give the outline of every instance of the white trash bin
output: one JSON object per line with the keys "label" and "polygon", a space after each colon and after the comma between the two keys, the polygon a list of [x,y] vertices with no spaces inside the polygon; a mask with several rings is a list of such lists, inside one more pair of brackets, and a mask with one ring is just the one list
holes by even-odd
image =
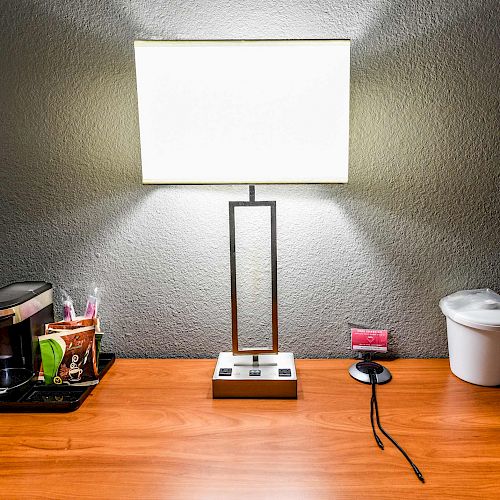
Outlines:
{"label": "white trash bin", "polygon": [[451,370],[457,377],[474,384],[485,386],[493,386],[500,385],[500,295],[488,289],[458,291],[440,300],[439,306],[447,319],[447,330],[450,366]]}

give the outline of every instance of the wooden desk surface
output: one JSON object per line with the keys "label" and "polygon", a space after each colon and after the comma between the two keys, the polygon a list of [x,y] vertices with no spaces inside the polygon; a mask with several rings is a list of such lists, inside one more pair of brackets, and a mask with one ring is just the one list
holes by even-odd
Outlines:
{"label": "wooden desk surface", "polygon": [[9,498],[173,498],[177,499],[266,498],[278,499],[355,498],[461,498],[500,499],[500,389],[474,386],[459,380],[449,372],[448,360],[399,360],[387,363],[394,376],[393,381],[378,390],[382,424],[403,446],[423,472],[427,484],[420,483],[402,456],[387,441],[385,451],[379,450],[372,437],[369,418],[370,387],[354,381],[346,371],[352,360],[298,360],[299,400],[211,400],[211,379],[215,360],[118,360],[104,379],[78,411],[65,414],[0,414],[0,498]]}

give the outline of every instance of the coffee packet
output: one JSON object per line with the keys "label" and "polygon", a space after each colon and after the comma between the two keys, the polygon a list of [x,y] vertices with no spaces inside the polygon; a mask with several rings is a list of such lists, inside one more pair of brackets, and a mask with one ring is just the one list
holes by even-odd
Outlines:
{"label": "coffee packet", "polygon": [[43,375],[46,384],[94,385],[98,383],[97,359],[95,329],[95,322],[91,320],[82,320],[67,322],[51,323],[46,325],[46,335],[39,336],[39,342],[43,367]]}

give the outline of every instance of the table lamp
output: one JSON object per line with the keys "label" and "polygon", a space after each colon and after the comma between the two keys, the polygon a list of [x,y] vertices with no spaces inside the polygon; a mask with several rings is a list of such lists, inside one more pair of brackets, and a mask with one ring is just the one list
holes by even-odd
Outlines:
{"label": "table lamp", "polygon": [[[135,41],[135,52],[143,184],[249,184],[249,200],[229,202],[232,338],[232,351],[220,353],[212,380],[213,397],[262,397],[297,398],[297,378],[293,353],[278,352],[276,201],[256,201],[254,185],[277,183],[346,183],[348,178],[350,40],[253,40],[177,41]],[[268,210],[270,227],[271,325],[272,340],[269,346],[242,347],[239,336],[238,319],[236,214],[249,207]]]}

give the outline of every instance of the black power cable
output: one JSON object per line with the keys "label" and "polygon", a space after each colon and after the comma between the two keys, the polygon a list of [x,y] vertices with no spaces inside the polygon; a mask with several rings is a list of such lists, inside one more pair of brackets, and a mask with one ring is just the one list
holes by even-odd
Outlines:
{"label": "black power cable", "polygon": [[392,442],[410,464],[419,480],[423,483],[425,482],[423,475],[418,468],[405,451],[383,428],[380,423],[379,413],[376,392],[376,388],[377,382],[375,369],[370,369],[369,373],[372,390],[370,416],[373,433],[378,446],[383,450],[384,446],[375,429],[373,418],[374,408],[375,410],[376,422],[379,429],[382,433],[385,436]]}
{"label": "black power cable", "polygon": [[374,401],[373,395],[372,394],[370,409],[370,415],[371,425],[374,437],[376,442],[380,449],[384,450],[384,446],[380,438],[376,432],[374,424],[374,418],[373,420],[375,402]]}

